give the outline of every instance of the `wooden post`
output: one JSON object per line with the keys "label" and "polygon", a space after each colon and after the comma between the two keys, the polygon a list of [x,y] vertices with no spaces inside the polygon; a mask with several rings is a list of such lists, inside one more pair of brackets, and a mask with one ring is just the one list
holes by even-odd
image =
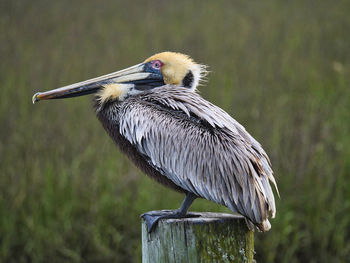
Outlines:
{"label": "wooden post", "polygon": [[200,215],[200,217],[192,217],[180,219],[168,219],[160,220],[154,230],[150,233],[147,232],[147,228],[143,219],[142,221],[142,263],[172,263],[187,262],[191,263],[208,262],[253,262],[254,246],[254,233],[247,228],[244,217],[230,214],[218,213],[207,213],[190,213]]}

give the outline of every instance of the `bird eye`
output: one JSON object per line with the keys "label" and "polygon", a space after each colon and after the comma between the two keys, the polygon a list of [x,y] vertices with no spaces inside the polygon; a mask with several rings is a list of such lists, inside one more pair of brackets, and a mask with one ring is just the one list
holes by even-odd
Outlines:
{"label": "bird eye", "polygon": [[157,70],[160,69],[163,64],[160,60],[156,60],[152,62],[152,68],[157,69]]}

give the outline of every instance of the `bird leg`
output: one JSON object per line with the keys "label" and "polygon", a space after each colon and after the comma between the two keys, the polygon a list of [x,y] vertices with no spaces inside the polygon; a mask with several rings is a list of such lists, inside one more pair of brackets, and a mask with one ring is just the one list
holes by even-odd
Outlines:
{"label": "bird leg", "polygon": [[189,217],[198,217],[198,215],[191,214],[187,214],[187,212],[189,208],[193,202],[197,197],[197,196],[191,193],[187,193],[181,207],[175,210],[168,210],[152,211],[142,214],[141,217],[145,220],[148,230],[149,234],[160,219],[173,219]]}

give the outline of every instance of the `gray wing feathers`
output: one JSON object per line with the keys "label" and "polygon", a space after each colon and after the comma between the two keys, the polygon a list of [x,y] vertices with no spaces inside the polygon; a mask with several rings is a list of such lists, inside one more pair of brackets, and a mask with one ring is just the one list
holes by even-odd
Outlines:
{"label": "gray wing feathers", "polygon": [[[140,152],[148,158],[151,165],[157,169],[165,176],[184,189],[197,195],[228,207],[233,211],[244,215],[256,224],[261,224],[261,230],[268,230],[269,226],[267,219],[269,215],[275,217],[275,204],[274,197],[269,180],[276,186],[269,159],[259,143],[236,121],[223,110],[203,99],[197,94],[182,88],[163,87],[154,89],[151,93],[126,100],[120,112],[120,132],[128,140],[137,147]],[[185,120],[169,113],[156,106],[160,105],[182,112],[190,117]],[[188,120],[192,115],[206,122],[215,129],[210,130]]]}

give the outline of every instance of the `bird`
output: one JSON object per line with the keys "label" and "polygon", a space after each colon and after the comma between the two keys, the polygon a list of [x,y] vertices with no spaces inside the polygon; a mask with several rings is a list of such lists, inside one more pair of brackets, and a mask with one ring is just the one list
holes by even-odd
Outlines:
{"label": "bird", "polygon": [[232,212],[244,216],[249,228],[264,232],[272,228],[268,218],[274,218],[276,213],[275,199],[272,185],[279,195],[270,160],[260,143],[251,136],[242,125],[221,108],[204,99],[199,93],[197,89],[207,74],[206,66],[197,63],[190,57],[181,53],[171,52],[161,52],[150,57],[143,62],[129,68],[60,88],[34,94],[32,99],[33,103],[43,100],[68,98],[90,94],[95,94],[94,101],[97,116],[104,128],[122,152],[127,155],[138,168],[159,183],[184,194],[185,197],[179,209],[173,210],[164,210],[147,212],[142,215],[150,233],[160,219],[194,216],[187,212],[195,198],[203,198],[229,208]]}

